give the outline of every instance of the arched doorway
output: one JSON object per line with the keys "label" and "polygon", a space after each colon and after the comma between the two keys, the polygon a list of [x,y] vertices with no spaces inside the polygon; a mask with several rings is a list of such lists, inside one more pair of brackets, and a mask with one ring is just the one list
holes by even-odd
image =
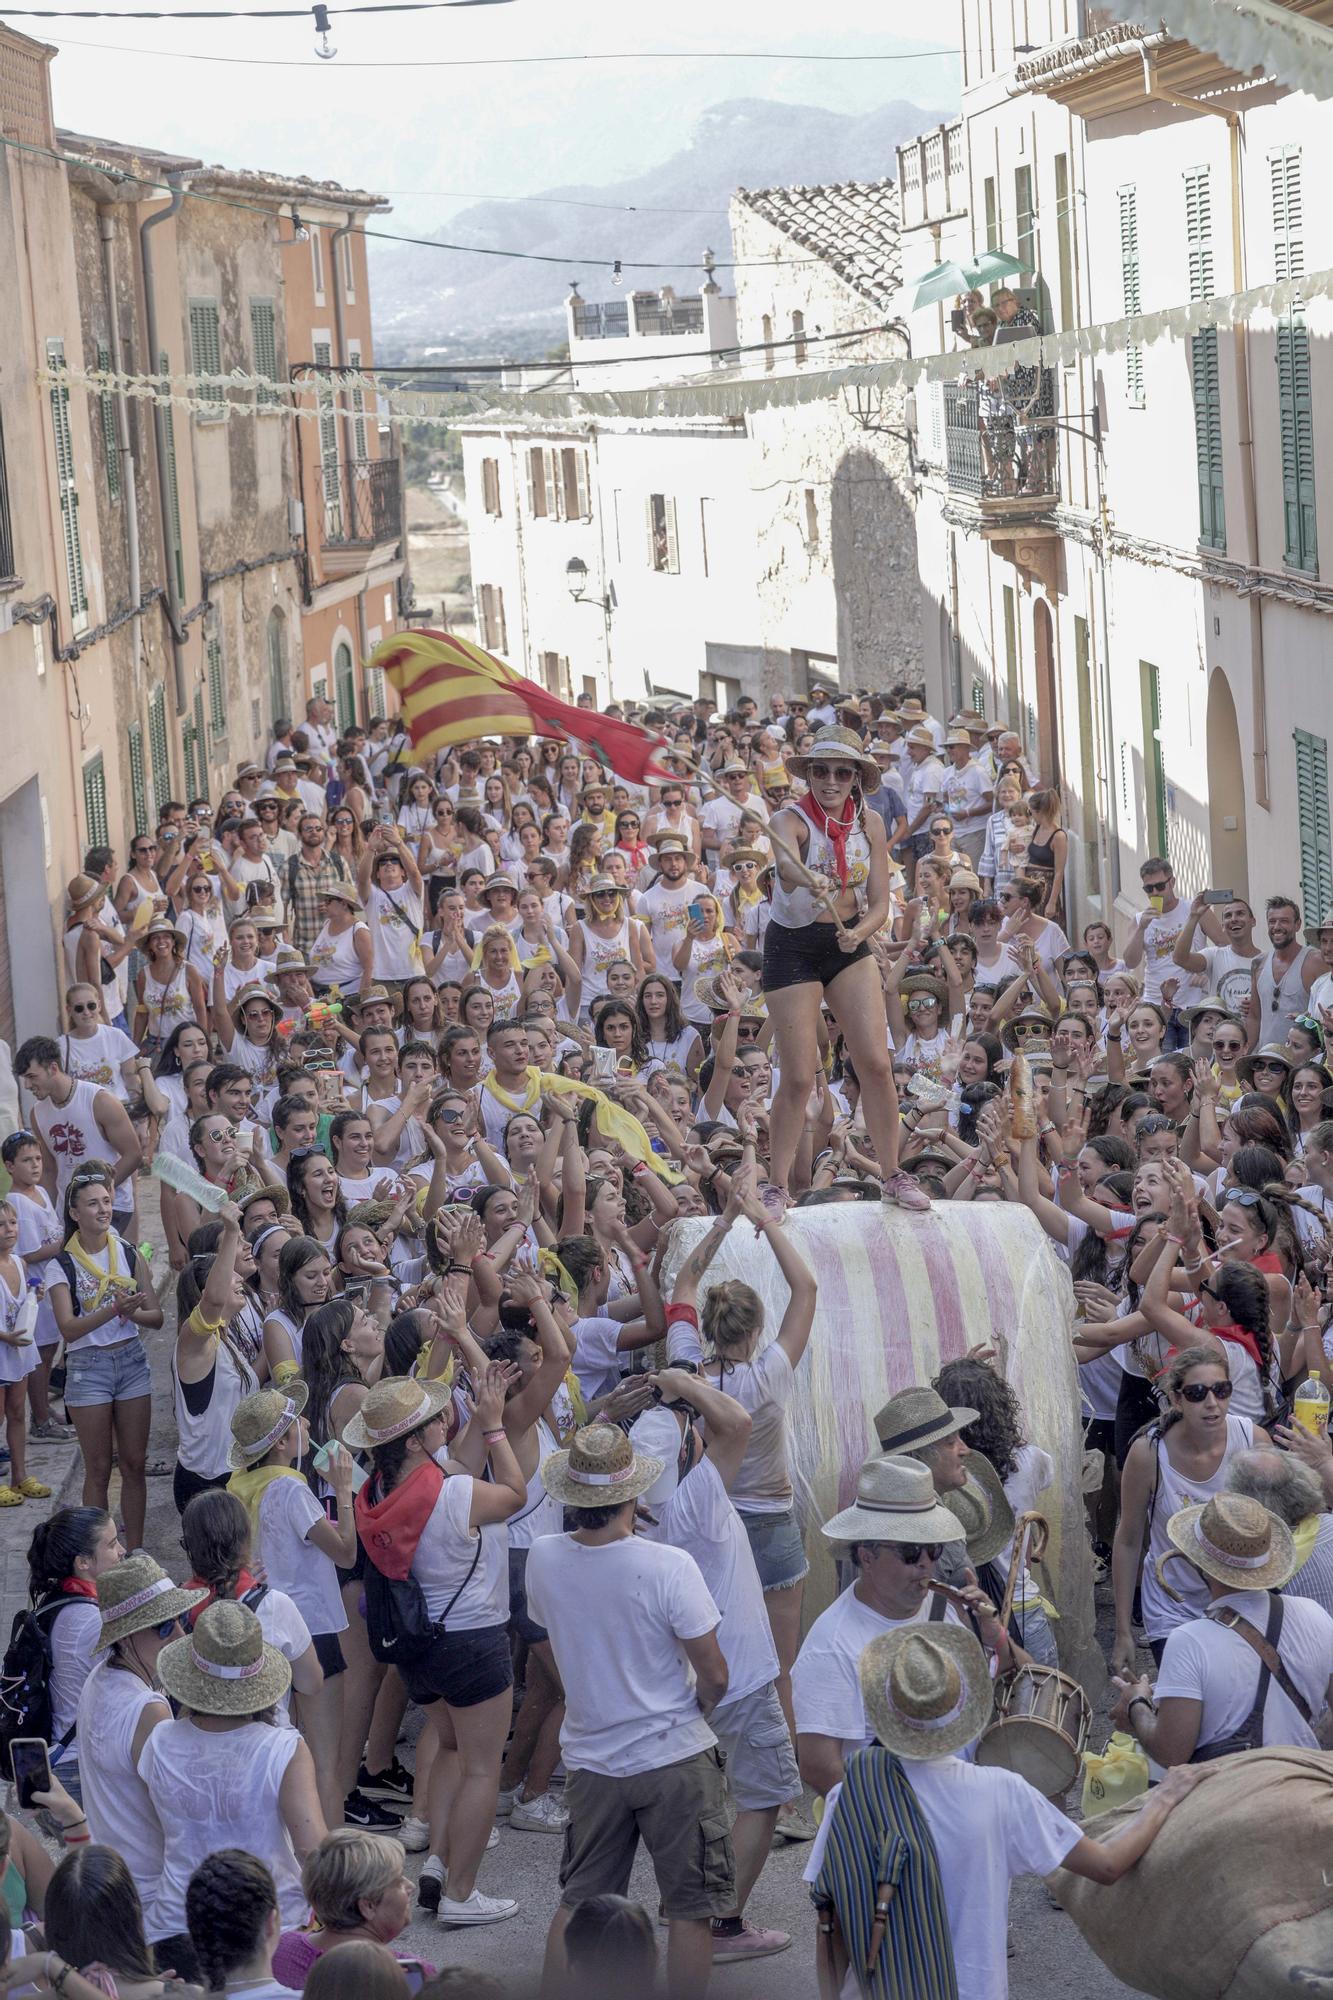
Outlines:
{"label": "arched doorway", "polygon": [[1058,712],[1053,627],[1050,607],[1044,599],[1037,598],[1033,607],[1034,687],[1036,702],[1036,753],[1042,782],[1057,789],[1061,786]]}
{"label": "arched doorway", "polygon": [[1208,880],[1212,886],[1231,889],[1248,898],[1248,859],[1245,802],[1245,779],[1235,702],[1225,672],[1215,668],[1209,681],[1206,732],[1209,834],[1211,865]]}

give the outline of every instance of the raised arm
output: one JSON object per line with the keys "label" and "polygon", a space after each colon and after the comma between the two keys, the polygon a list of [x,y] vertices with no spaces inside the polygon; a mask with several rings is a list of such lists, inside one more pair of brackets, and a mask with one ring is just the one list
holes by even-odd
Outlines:
{"label": "raised arm", "polygon": [[797,1367],[809,1343],[817,1294],[814,1274],[780,1221],[763,1208],[753,1194],[747,1193],[742,1200],[742,1212],[766,1239],[790,1291],[790,1298],[782,1318],[777,1339],[793,1369]]}

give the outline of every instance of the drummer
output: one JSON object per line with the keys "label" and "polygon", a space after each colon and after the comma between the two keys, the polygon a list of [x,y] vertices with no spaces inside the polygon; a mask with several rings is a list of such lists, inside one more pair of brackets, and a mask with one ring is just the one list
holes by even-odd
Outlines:
{"label": "drummer", "polygon": [[972,1583],[948,1600],[930,1590],[941,1553],[949,1544],[964,1545],[965,1531],[956,1517],[940,1504],[928,1468],[905,1456],[886,1457],[875,1454],[861,1466],[855,1503],[830,1519],[821,1530],[835,1551],[853,1564],[857,1580],[813,1622],[794,1665],[792,1679],[798,1762],[803,1780],[817,1793],[825,1794],[842,1779],[846,1758],[871,1742],[858,1674],[859,1657],[871,1641],[906,1624],[969,1622],[998,1668],[1019,1657],[999,1625],[994,1604]]}

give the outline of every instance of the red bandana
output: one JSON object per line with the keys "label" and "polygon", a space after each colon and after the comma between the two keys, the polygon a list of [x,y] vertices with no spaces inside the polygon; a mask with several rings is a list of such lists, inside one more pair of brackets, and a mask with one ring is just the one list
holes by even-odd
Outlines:
{"label": "red bandana", "polygon": [[[186,1624],[192,1629],[201,1612],[216,1600],[216,1592],[213,1587],[205,1585],[202,1578],[192,1574],[183,1588],[190,1590],[207,1589],[207,1596],[186,1614]],[[238,1574],[233,1593],[233,1600],[241,1600],[255,1588],[258,1580],[249,1570],[243,1568]]]}
{"label": "red bandana", "polygon": [[846,846],[848,836],[858,823],[855,802],[849,797],[847,808],[849,816],[846,821],[833,821],[808,791],[795,801],[796,808],[803,813],[815,828],[825,834],[833,848],[835,867],[840,884],[845,888],[847,883],[847,869]]}
{"label": "red bandana", "polygon": [[70,1577],[63,1580],[60,1588],[63,1595],[87,1598],[97,1602],[98,1595],[95,1582],[75,1577]]}

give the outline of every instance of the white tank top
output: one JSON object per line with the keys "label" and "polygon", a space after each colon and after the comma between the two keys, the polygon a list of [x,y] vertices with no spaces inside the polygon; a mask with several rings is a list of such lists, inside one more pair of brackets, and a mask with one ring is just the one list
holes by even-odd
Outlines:
{"label": "white tank top", "polygon": [[[32,1103],[32,1121],[54,1158],[57,1171],[56,1202],[60,1204],[72,1173],[86,1160],[99,1159],[110,1165],[114,1164],[115,1150],[103,1137],[96,1121],[94,1107],[101,1086],[91,1082],[76,1081],[68,1100],[60,1106],[49,1100]],[[132,1204],[132,1190],[116,1189],[115,1199],[124,1213]]]}
{"label": "white tank top", "polygon": [[336,935],[331,933],[327,925],[322,928],[310,951],[309,966],[311,979],[317,986],[338,985],[345,991],[354,991],[360,986],[362,975],[360,962],[356,954],[354,939],[359,932],[368,932],[368,926],[357,922],[349,929]]}
{"label": "white tank top", "polygon": [[[231,1471],[231,1416],[242,1399],[260,1386],[253,1370],[243,1363],[239,1365],[222,1339],[217,1340],[215,1362],[206,1405],[198,1414],[191,1413],[176,1365],[174,1348],[171,1365],[175,1413],[178,1436],[177,1459],[183,1468],[201,1478],[217,1478]],[[203,1390],[204,1382],[188,1386]]]}
{"label": "white tank top", "polygon": [[581,919],[579,925],[584,941],[582,996],[582,1011],[587,1012],[592,1001],[605,996],[608,991],[606,976],[608,967],[617,959],[629,959],[629,913],[625,912],[615,936],[609,939],[599,936]]}
{"label": "white tank top", "polygon": [[[805,886],[786,888],[779,872],[775,871],[771,920],[791,929],[801,929],[829,915]],[[846,842],[847,886],[855,892],[858,914],[866,909],[871,848],[869,838],[858,821],[849,833]],[[812,871],[836,881],[838,871],[833,843],[825,833],[801,814],[808,827],[808,841],[804,864]]]}
{"label": "white tank top", "polygon": [[561,1533],[563,1518],[562,1510],[545,1488],[541,1476],[541,1467],[548,1456],[559,1448],[559,1442],[544,1416],[537,1421],[538,1456],[535,1468],[527,1483],[527,1497],[522,1511],[508,1520],[509,1547],[514,1548],[529,1548],[538,1536]]}
{"label": "white tank top", "polygon": [[115,1848],[125,1862],[143,1901],[145,1933],[151,1939],[168,1934],[157,1922],[156,1909],[163,1859],[163,1835],[148,1791],[133,1758],[133,1742],[144,1708],[166,1698],[131,1672],[113,1667],[104,1658],[96,1665],[84,1685],[78,1704],[79,1765],[82,1799],[92,1840]]}
{"label": "white tank top", "polygon": [[190,1017],[192,1012],[185,966],[175,967],[165,985],[157,982],[146,968],[144,973],[143,1002],[147,1017],[145,1035],[165,1039],[180,1022]]}
{"label": "white tank top", "polygon": [[1157,1557],[1173,1548],[1165,1529],[1170,1517],[1181,1509],[1204,1501],[1224,1488],[1230,1457],[1252,1444],[1254,1427],[1250,1419],[1228,1414],[1226,1447],[1216,1471],[1208,1481],[1187,1480],[1169,1463],[1165,1438],[1157,1440],[1156,1486],[1147,1554],[1144,1559],[1141,1582],[1142,1615],[1145,1634],[1149,1640],[1164,1640],[1177,1625],[1202,1616],[1210,1601],[1207,1585],[1197,1571],[1183,1559],[1168,1564],[1166,1575],[1181,1601],[1177,1604],[1163,1591],[1157,1576]]}
{"label": "white tank top", "polygon": [[188,1720],[173,1720],[152,1731],[141,1754],[140,1770],[164,1827],[164,1856],[155,1927],[159,1936],[172,1936],[186,1930],[185,1893],[192,1872],[209,1855],[225,1847],[240,1847],[258,1856],[274,1876],[283,1928],[295,1929],[306,1921],[309,1907],[302,1894],[299,1867],[279,1806],[279,1791],[288,1766],[302,1744],[296,1730],[253,1721],[228,1731],[206,1731]]}
{"label": "white tank top", "polygon": [[1283,1043],[1296,1017],[1307,1009],[1308,997],[1302,974],[1306,951],[1300,949],[1278,982],[1274,978],[1274,954],[1271,949],[1257,961],[1256,990],[1261,1015],[1258,1043]]}

